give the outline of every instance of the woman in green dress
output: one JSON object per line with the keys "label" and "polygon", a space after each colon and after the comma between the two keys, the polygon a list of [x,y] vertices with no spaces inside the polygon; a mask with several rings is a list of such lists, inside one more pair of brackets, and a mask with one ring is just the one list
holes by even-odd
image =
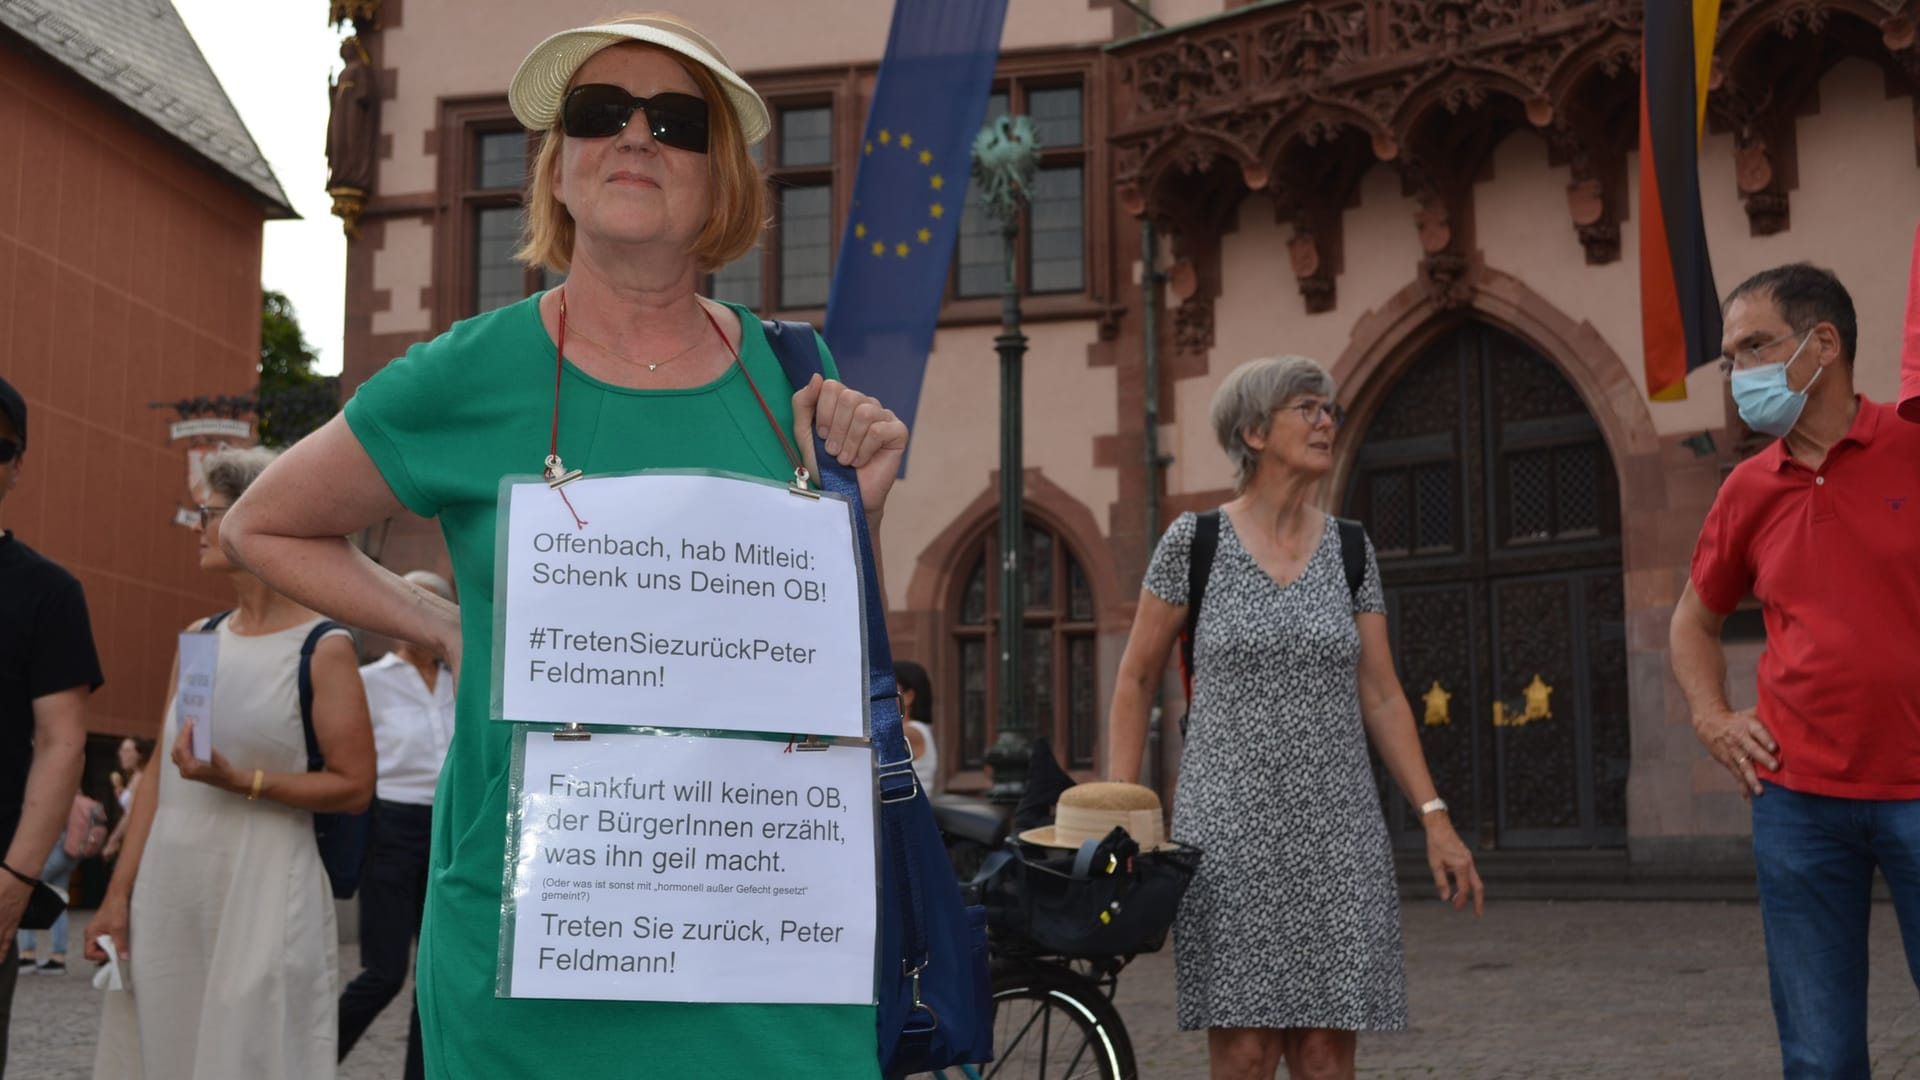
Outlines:
{"label": "woman in green dress", "polygon": [[[777,425],[791,433],[812,468],[813,435],[856,473],[874,532],[907,443],[907,428],[879,403],[828,378],[792,388],[753,313],[697,295],[704,276],[754,247],[768,215],[765,180],[748,152],[770,126],[766,107],[705,38],[670,16],[637,16],[549,37],[523,62],[509,93],[517,118],[545,136],[531,179],[523,261],[569,276],[562,287],[455,325],[370,378],[336,419],[286,453],[229,514],[224,537],[235,557],[287,594],[354,625],[433,648],[448,659],[458,681],[457,729],[435,799],[430,882],[418,957],[419,1008],[430,1077],[486,1076],[878,1076],[872,1006],[630,1003],[495,998],[511,730],[489,719],[498,484],[504,475],[536,473],[547,463],[597,474],[652,468],[711,468],[786,481],[794,474]],[[458,581],[458,608],[388,573],[341,538],[405,510],[439,519]]]}

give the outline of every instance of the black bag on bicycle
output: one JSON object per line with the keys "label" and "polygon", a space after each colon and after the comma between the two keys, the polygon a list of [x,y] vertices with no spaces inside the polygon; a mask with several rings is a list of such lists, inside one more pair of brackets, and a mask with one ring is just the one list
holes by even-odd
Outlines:
{"label": "black bag on bicycle", "polygon": [[1015,952],[1024,947],[1043,954],[1071,957],[1112,957],[1154,952],[1162,948],[1186,888],[1202,857],[1195,848],[1143,852],[1125,830],[1116,827],[1105,839],[1085,842],[1080,850],[1053,857],[1037,856],[1039,849],[1011,844],[982,867],[990,927],[997,939]]}

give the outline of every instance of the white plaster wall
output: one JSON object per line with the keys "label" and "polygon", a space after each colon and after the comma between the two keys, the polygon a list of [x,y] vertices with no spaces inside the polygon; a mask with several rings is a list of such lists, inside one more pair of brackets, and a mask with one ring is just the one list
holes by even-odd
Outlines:
{"label": "white plaster wall", "polygon": [[[892,608],[903,609],[919,554],[989,486],[999,463],[999,362],[993,343],[997,326],[951,328],[938,333],[928,364],[911,445],[909,471],[890,496],[882,529],[887,595]],[[1024,364],[1024,467],[1041,469],[1049,480],[1080,498],[1105,531],[1108,508],[1118,496],[1118,473],[1094,466],[1093,440],[1117,430],[1115,369],[1088,367],[1088,350],[1097,340],[1097,326],[1091,320],[1026,325],[1030,347]]]}
{"label": "white plaster wall", "polygon": [[[1916,168],[1913,102],[1908,96],[1887,98],[1883,73],[1864,60],[1849,60],[1835,67],[1820,84],[1818,113],[1800,119],[1797,132],[1799,188],[1791,194],[1791,229],[1774,237],[1749,238],[1745,216],[1734,199],[1729,224],[1709,218],[1717,282],[1723,293],[1754,272],[1799,258],[1831,268],[1852,293],[1860,325],[1855,384],[1870,397],[1889,402],[1897,392],[1901,333],[1915,224],[1920,220],[1920,168]],[[1722,145],[1717,177],[1703,179],[1707,192],[1729,193],[1734,189],[1730,146]]]}
{"label": "white plaster wall", "polygon": [[1337,278],[1338,300],[1332,312],[1308,314],[1289,265],[1286,244],[1292,226],[1275,223],[1271,197],[1257,193],[1242,201],[1237,229],[1222,240],[1222,291],[1215,304],[1215,344],[1206,376],[1176,382],[1174,422],[1163,429],[1162,442],[1176,456],[1167,473],[1167,491],[1176,494],[1225,488],[1231,485],[1231,470],[1206,420],[1212,395],[1231,370],[1250,359],[1288,353],[1306,355],[1330,367],[1349,344],[1354,324],[1411,282],[1421,253],[1413,220],[1415,203],[1403,195],[1399,179],[1389,166],[1377,165],[1361,180],[1359,205],[1343,215],[1344,272]]}
{"label": "white plaster wall", "polygon": [[[1916,170],[1911,99],[1886,97],[1882,73],[1864,60],[1839,64],[1821,83],[1819,112],[1799,120],[1798,135],[1799,188],[1791,193],[1791,227],[1784,233],[1754,238],[1735,186],[1732,135],[1708,136],[1700,161],[1706,227],[1717,287],[1724,294],[1754,272],[1802,258],[1833,269],[1854,295],[1861,328],[1856,380],[1866,394],[1886,401],[1897,389],[1899,339],[1911,238],[1920,213],[1920,168]],[[1570,170],[1549,165],[1545,143],[1529,133],[1515,133],[1495,149],[1491,178],[1475,187],[1477,237],[1488,266],[1511,274],[1574,320],[1591,323],[1617,352],[1644,399],[1645,373],[1639,310],[1638,189],[1633,183],[1629,216],[1622,226],[1622,258],[1607,266],[1589,266],[1575,237],[1564,199]],[[1685,402],[1644,402],[1661,434],[1680,434],[1715,428],[1723,422],[1721,376],[1710,366],[1691,373]],[[1629,157],[1629,177],[1637,175],[1636,155]]]}

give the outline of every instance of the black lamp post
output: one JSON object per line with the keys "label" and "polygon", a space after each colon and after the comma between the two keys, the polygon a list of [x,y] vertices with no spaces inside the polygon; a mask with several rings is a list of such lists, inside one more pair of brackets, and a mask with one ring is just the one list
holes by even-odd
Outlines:
{"label": "black lamp post", "polygon": [[1022,330],[1016,271],[1016,244],[1020,219],[1028,203],[1039,160],[1039,142],[1027,116],[1007,116],[990,121],[977,136],[973,148],[973,173],[979,184],[981,207],[1001,222],[1004,250],[1003,327],[995,343],[1000,358],[1001,406],[999,541],[999,717],[997,738],[987,754],[994,781],[988,797],[998,802],[1015,803],[1021,798],[1026,786],[1032,724],[1024,708],[1021,654],[1024,632],[1024,604],[1020,560],[1024,544],[1023,514],[1022,379],[1027,339]]}

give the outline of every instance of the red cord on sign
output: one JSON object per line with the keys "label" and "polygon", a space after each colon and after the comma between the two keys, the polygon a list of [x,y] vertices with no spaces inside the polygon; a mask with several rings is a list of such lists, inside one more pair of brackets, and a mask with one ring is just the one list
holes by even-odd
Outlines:
{"label": "red cord on sign", "polygon": [[802,457],[784,429],[778,423],[741,359],[738,351],[727,337],[711,313],[703,307],[703,312],[714,329],[729,350],[770,425],[775,432],[785,453],[797,474],[804,471],[804,463]]}
{"label": "red cord on sign", "polygon": [[584,530],[588,522],[580,517],[562,486],[583,475],[577,470],[567,471],[558,451],[559,412],[567,312],[564,289],[560,294],[556,351],[556,373],[552,422],[549,454],[544,463],[543,476],[561,498],[575,521],[577,530]]}
{"label": "red cord on sign", "polygon": [[[580,517],[563,490],[564,485],[583,476],[582,471],[567,469],[559,453],[560,407],[563,379],[567,316],[566,296],[563,288],[559,293],[556,340],[555,383],[549,449],[542,472],[544,479],[562,498],[580,530],[589,523]],[[702,305],[702,312],[732,357],[779,441],[783,451],[795,470],[796,484],[802,483],[807,475],[802,456],[786,431],[781,427],[746,367],[738,350],[728,338],[713,315]]]}

